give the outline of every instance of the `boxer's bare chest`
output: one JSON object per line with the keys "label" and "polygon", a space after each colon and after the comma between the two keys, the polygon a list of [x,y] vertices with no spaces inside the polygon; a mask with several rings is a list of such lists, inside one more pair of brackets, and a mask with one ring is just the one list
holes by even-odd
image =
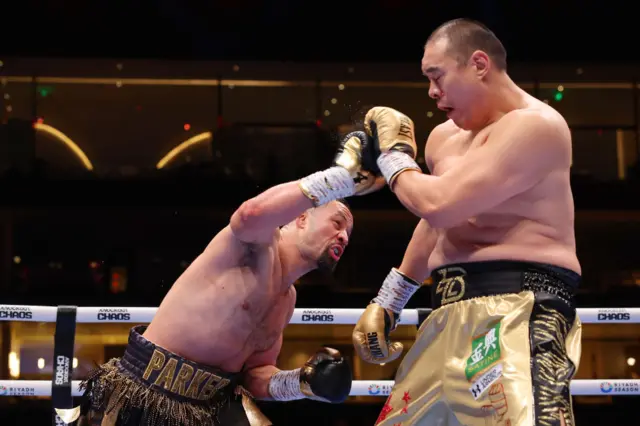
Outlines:
{"label": "boxer's bare chest", "polygon": [[431,168],[431,173],[436,176],[441,176],[448,170],[454,167],[463,160],[464,157],[480,147],[487,139],[491,132],[492,125],[476,133],[461,130],[438,142],[436,148],[429,152],[429,147],[426,148],[425,157],[429,159]]}
{"label": "boxer's bare chest", "polygon": [[242,272],[241,285],[243,289],[237,301],[237,308],[233,314],[237,336],[246,336],[245,348],[250,351],[262,351],[268,349],[279,337],[287,324],[291,310],[295,304],[296,293],[294,287],[283,281],[281,265],[277,249],[272,248],[247,254],[246,263],[240,267]]}
{"label": "boxer's bare chest", "polygon": [[245,251],[223,263],[204,257],[195,263],[181,276],[165,299],[154,322],[150,335],[156,343],[193,360],[232,370],[241,368],[244,362],[252,353],[266,350],[277,341],[287,323],[296,298],[295,289],[283,282],[282,273],[277,247],[255,247],[247,246]]}
{"label": "boxer's bare chest", "polygon": [[[496,123],[495,123],[477,132],[459,131],[440,142],[438,146],[431,155],[432,175],[441,176],[451,169],[459,166],[465,156],[472,155],[474,151],[481,148],[489,137]],[[495,207],[481,214],[471,218],[465,223],[446,231],[447,236],[452,239],[472,239],[477,236],[491,240],[491,233],[501,231],[497,228],[510,227],[517,219],[517,211],[521,200],[516,198]],[[464,234],[464,238],[458,237]]]}

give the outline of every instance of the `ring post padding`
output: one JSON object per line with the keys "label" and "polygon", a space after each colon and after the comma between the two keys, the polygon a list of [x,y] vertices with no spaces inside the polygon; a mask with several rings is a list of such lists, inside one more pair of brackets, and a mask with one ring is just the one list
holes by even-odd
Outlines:
{"label": "ring post padding", "polygon": [[[69,409],[73,407],[72,383],[74,345],[76,330],[76,313],[77,307],[73,306],[58,306],[57,311],[54,341],[53,374],[51,392],[53,408],[64,409]],[[55,410],[52,410],[53,416],[52,422],[53,426],[57,426],[64,423]]]}

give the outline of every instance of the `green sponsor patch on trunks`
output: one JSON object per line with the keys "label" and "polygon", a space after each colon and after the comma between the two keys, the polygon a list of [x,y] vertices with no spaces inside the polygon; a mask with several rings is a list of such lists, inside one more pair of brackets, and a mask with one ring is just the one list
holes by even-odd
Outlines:
{"label": "green sponsor patch on trunks", "polygon": [[467,380],[471,380],[472,377],[491,366],[501,358],[501,353],[499,337],[500,335],[500,321],[494,325],[484,334],[476,338],[472,341],[471,354],[468,358],[466,364],[465,372]]}

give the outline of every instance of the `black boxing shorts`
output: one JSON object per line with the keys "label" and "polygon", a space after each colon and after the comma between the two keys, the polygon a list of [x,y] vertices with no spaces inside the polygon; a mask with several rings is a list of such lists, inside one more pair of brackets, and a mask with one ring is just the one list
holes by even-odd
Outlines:
{"label": "black boxing shorts", "polygon": [[114,358],[95,369],[81,385],[84,392],[79,425],[104,426],[131,426],[138,425],[161,426],[198,426],[251,425],[245,407],[250,396],[239,385],[241,373],[230,373],[185,359],[150,342],[142,336],[145,326],[138,326],[131,329],[127,347],[122,358]]}
{"label": "black boxing shorts", "polygon": [[433,271],[431,287],[433,310],[421,325],[414,343],[403,359],[398,369],[394,386],[378,418],[377,425],[390,426],[400,424],[404,426],[435,424],[482,426],[561,426],[561,418],[567,426],[574,425],[570,387],[570,382],[578,367],[581,349],[581,324],[577,315],[574,296],[581,277],[575,272],[551,265],[525,262],[495,261],[448,265]]}

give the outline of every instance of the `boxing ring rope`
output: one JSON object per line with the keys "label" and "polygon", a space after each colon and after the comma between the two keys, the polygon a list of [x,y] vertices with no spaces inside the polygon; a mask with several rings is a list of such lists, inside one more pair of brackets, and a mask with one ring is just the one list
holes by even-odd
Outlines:
{"label": "boxing ring rope", "polygon": [[[613,394],[617,396],[624,395],[640,395],[640,380],[574,380],[571,384],[571,394],[582,396],[604,395]],[[0,396],[38,396],[42,397],[51,396],[52,390],[52,382],[47,380],[0,380]],[[394,383],[394,380],[357,380],[353,382],[350,396],[388,396]],[[82,394],[79,388],[80,381],[74,380],[71,387],[73,396],[79,398]]]}
{"label": "boxing ring rope", "polygon": [[[150,323],[158,308],[154,307],[76,307],[76,323]],[[355,325],[365,309],[344,309],[296,308],[289,324],[320,324]],[[577,313],[582,323],[618,323],[633,324],[640,323],[640,308],[578,308]],[[56,322],[58,307],[54,306],[10,305],[0,305],[0,321]],[[400,318],[400,325],[420,325],[432,309],[404,309]]]}
{"label": "boxing ring rope", "polygon": [[[61,316],[73,312],[75,323],[150,323],[157,311],[156,307],[66,307],[19,305],[0,305],[0,321],[56,322],[60,326]],[[314,309],[296,308],[289,324],[320,324],[355,325],[365,309]],[[640,380],[624,380],[603,379],[599,380],[574,380],[571,384],[571,395],[617,395],[640,395]],[[581,308],[576,310],[582,323],[618,323],[633,324],[640,323],[640,308]],[[54,381],[42,380],[0,380],[0,396],[51,396]],[[353,382],[350,396],[388,396],[394,383],[390,380],[357,380]],[[432,309],[404,309],[400,318],[400,325],[420,325]],[[80,396],[79,381],[73,381],[67,385],[72,396]],[[56,328],[56,344],[60,334]],[[70,333],[75,337],[75,326]]]}

